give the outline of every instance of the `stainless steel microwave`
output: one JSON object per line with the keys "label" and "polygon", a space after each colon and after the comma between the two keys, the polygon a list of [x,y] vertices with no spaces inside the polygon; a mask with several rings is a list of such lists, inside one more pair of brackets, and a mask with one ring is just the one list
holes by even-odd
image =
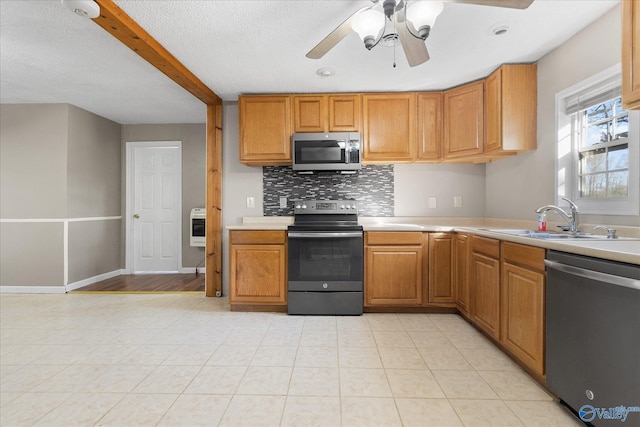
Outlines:
{"label": "stainless steel microwave", "polygon": [[360,133],[354,132],[337,132],[333,133],[294,133],[292,138],[293,171],[310,173],[324,171],[335,171],[343,173],[354,173],[361,168],[361,140]]}

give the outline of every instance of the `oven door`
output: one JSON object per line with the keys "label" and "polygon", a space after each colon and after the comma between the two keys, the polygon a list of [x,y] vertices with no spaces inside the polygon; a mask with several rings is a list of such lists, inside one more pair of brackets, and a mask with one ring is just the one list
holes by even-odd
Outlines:
{"label": "oven door", "polygon": [[322,292],[363,291],[363,231],[288,231],[288,291],[317,291]]}

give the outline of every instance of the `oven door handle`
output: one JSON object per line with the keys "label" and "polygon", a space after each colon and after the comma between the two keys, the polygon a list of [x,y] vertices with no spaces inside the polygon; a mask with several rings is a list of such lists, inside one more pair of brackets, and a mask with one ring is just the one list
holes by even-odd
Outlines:
{"label": "oven door handle", "polygon": [[291,238],[348,238],[361,237],[363,236],[362,232],[288,232],[288,237]]}

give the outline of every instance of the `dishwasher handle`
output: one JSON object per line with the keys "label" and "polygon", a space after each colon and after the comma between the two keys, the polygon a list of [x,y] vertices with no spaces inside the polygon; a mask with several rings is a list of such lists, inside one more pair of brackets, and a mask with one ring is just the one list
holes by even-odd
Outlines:
{"label": "dishwasher handle", "polygon": [[545,259],[544,263],[548,269],[552,269],[566,273],[586,278],[613,285],[626,287],[637,290],[640,290],[640,280],[636,279],[613,275],[564,264],[556,261]]}

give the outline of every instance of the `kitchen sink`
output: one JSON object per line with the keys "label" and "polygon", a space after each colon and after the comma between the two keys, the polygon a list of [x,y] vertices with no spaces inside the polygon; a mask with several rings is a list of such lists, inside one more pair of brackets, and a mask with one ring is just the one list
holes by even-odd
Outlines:
{"label": "kitchen sink", "polygon": [[534,230],[524,229],[489,228],[485,228],[481,230],[523,237],[527,237],[543,239],[560,240],[572,240],[576,239],[612,241],[621,240],[637,240],[639,239],[619,237],[615,239],[611,239],[606,236],[580,232],[576,234],[566,233],[561,233],[539,232]]}

